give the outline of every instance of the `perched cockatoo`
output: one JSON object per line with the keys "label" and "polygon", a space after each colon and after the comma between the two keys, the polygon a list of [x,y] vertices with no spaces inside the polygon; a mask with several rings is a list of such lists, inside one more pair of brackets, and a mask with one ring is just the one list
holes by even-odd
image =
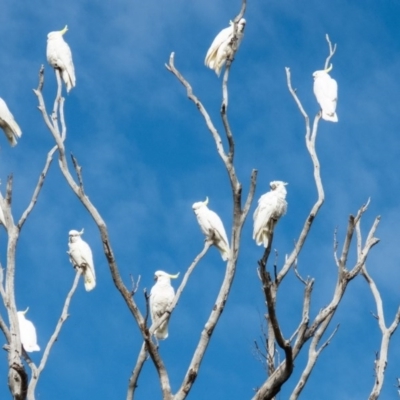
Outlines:
{"label": "perched cockatoo", "polygon": [[[151,289],[149,302],[152,321],[153,324],[157,322],[159,318],[163,315],[174,299],[175,293],[174,289],[170,283],[170,279],[176,279],[179,275],[179,273],[175,275],[171,275],[163,271],[156,271],[154,278],[156,281],[155,285]],[[154,331],[154,335],[155,335],[157,339],[163,340],[168,337],[168,318]]]}
{"label": "perched cockatoo", "polygon": [[17,141],[16,139],[21,137],[22,133],[20,128],[13,116],[4,100],[0,98],[0,126],[3,130],[6,136],[8,141],[12,147],[16,145]]}
{"label": "perched cockatoo", "polygon": [[[205,60],[205,65],[211,69],[215,70],[218,77],[220,76],[221,70],[225,62],[229,56],[232,56],[232,43],[234,29],[234,25],[232,21],[230,21],[230,26],[224,29],[216,36],[209,49],[206,55]],[[238,49],[244,34],[244,29],[246,24],[246,20],[242,17],[237,24],[237,47]]]}
{"label": "perched cockatoo", "polygon": [[29,308],[29,307],[24,311],[18,311],[17,314],[18,322],[19,326],[21,343],[26,352],[40,351],[40,348],[37,343],[37,338],[36,331],[35,327],[32,322],[26,319],[25,316]]}
{"label": "perched cockatoo", "polygon": [[229,242],[222,222],[220,218],[216,213],[212,211],[207,207],[208,201],[208,196],[204,202],[198,202],[194,203],[192,207],[197,218],[199,224],[202,231],[205,235],[207,240],[211,240],[221,253],[222,258],[224,261],[228,260],[230,253]]}
{"label": "perched cockatoo", "polygon": [[85,287],[86,291],[92,290],[96,285],[96,279],[94,266],[92,252],[89,246],[86,242],[81,239],[81,235],[83,234],[83,228],[81,232],[72,229],[69,233],[69,244],[68,242],[69,249],[68,253],[70,257],[70,260],[74,267],[75,268],[81,268]]}
{"label": "perched cockatoo", "polygon": [[67,93],[76,85],[76,80],[74,67],[72,58],[72,54],[69,45],[64,41],[63,36],[68,30],[67,25],[63,30],[50,32],[48,35],[47,44],[47,59],[49,64],[56,69],[59,69],[61,73],[61,76],[66,86]]}
{"label": "perched cockatoo", "polygon": [[285,215],[287,208],[287,203],[285,199],[287,192],[285,188],[286,183],[281,181],[271,181],[270,186],[271,190],[260,197],[258,201],[258,206],[255,211],[253,217],[254,223],[253,238],[256,242],[257,245],[263,245],[267,248],[275,226],[281,216]]}
{"label": "perched cockatoo", "polygon": [[323,119],[329,121],[334,122],[338,122],[338,118],[336,112],[337,101],[338,95],[338,86],[336,81],[330,77],[329,73],[332,68],[332,64],[328,69],[324,70],[317,71],[313,73],[314,80],[314,84],[313,89],[317,100],[321,108],[321,115]]}

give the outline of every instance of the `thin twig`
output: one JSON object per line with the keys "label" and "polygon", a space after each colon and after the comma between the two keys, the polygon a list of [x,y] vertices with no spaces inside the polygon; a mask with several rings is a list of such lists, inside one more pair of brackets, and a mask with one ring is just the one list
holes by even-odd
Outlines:
{"label": "thin twig", "polygon": [[81,275],[81,270],[77,269],[73,283],[71,288],[65,300],[61,315],[56,326],[54,331],[47,344],[43,353],[43,355],[39,365],[37,368],[31,366],[32,370],[32,376],[28,388],[28,400],[34,399],[35,388],[39,379],[41,373],[45,367],[51,350],[58,337],[61,330],[64,324],[69,316],[68,312],[70,303],[78,285],[79,279]]}
{"label": "thin twig", "polygon": [[[387,365],[389,346],[391,337],[396,330],[400,322],[400,306],[398,309],[392,323],[388,329],[386,326],[382,298],[374,280],[368,273],[366,265],[364,264],[362,269],[362,273],[368,284],[376,304],[377,314],[376,316],[382,336],[380,349],[375,361],[375,378],[374,385],[369,396],[369,400],[377,400],[382,390],[385,375],[384,374]],[[357,229],[357,234],[360,235],[359,229]]]}
{"label": "thin twig", "polygon": [[129,380],[127,396],[126,400],[133,400],[134,396],[134,392],[137,387],[137,382],[144,364],[148,358],[147,356],[146,347],[145,343],[143,343],[137,359],[136,364],[132,372],[131,376]]}
{"label": "thin twig", "polygon": [[84,194],[83,187],[84,189],[83,183],[82,172],[82,168],[78,163],[77,159],[71,153],[71,157],[75,171],[77,175],[80,189],[82,194]]}
{"label": "thin twig", "polygon": [[0,315],[0,328],[4,334],[5,337],[8,344],[11,342],[11,335],[7,325],[4,320],[1,314]]}
{"label": "thin twig", "polygon": [[131,276],[130,274],[132,287],[131,294],[133,297],[136,293],[139,287],[140,282],[141,278],[141,276],[139,275],[136,283],[135,284],[134,279],[132,275]]}
{"label": "thin twig", "polygon": [[329,67],[330,61],[333,56],[335,53],[337,48],[337,44],[334,44],[333,47],[328,34],[326,34],[326,39],[328,44],[329,50],[329,54],[325,62],[325,66],[324,69],[326,69]]}
{"label": "thin twig", "polygon": [[57,146],[54,146],[48,153],[45,165],[39,177],[38,182],[36,186],[30,202],[28,206],[22,215],[17,225],[20,230],[28,217],[32,211],[38,199],[39,194],[42,188],[53,158],[54,153],[57,149]]}
{"label": "thin twig", "polygon": [[329,345],[331,340],[338,330],[339,326],[336,326],[332,333],[319,349],[316,349],[320,338],[314,337],[310,346],[307,364],[300,377],[297,384],[292,393],[289,400],[296,400],[300,394],[306,383],[312,371],[319,356],[323,349]]}

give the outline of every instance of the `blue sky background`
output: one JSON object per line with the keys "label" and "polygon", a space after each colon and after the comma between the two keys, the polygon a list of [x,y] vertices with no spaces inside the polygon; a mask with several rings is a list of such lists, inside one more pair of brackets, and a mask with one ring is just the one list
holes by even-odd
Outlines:
{"label": "blue sky background", "polygon": [[[53,141],[38,111],[34,93],[41,63],[46,65],[44,94],[50,111],[56,90],[54,74],[46,62],[46,33],[70,26],[65,38],[72,49],[78,84],[66,98],[65,111],[68,128],[67,146],[83,167],[86,192],[106,221],[122,277],[129,286],[129,275],[143,277],[135,300],[144,308],[142,288],[151,288],[155,270],[183,273],[204,245],[191,205],[209,195],[211,208],[220,215],[228,232],[231,228],[232,204],[228,179],[209,132],[194,105],[188,101],[182,85],[163,67],[174,50],[177,69],[188,79],[220,129],[221,80],[202,63],[213,38],[238,13],[241,1],[112,1],[25,2],[3,1],[0,16],[0,96],[7,102],[24,133],[16,148],[11,149],[0,134],[0,175],[3,194],[7,175],[14,173],[13,214],[17,221],[28,203]],[[330,301],[337,276],[333,256],[333,232],[337,226],[341,248],[349,216],[371,197],[371,205],[362,222],[364,237],[377,214],[383,216],[377,234],[381,241],[371,252],[368,265],[384,299],[388,326],[399,304],[400,278],[398,245],[400,208],[399,153],[400,107],[398,73],[400,68],[399,3],[393,0],[357,2],[304,0],[248,1],[245,36],[231,70],[229,115],[236,142],[236,168],[246,194],[252,167],[259,171],[255,201],[243,232],[242,248],[232,292],[205,357],[189,399],[248,399],[266,377],[262,366],[253,355],[253,340],[260,338],[260,322],[266,309],[255,267],[263,252],[251,239],[251,216],[260,195],[267,191],[270,180],[288,181],[288,213],[278,224],[274,240],[281,266],[316,198],[311,162],[304,144],[304,121],[287,89],[284,67],[291,67],[293,85],[311,118],[319,110],[312,91],[312,73],[323,67],[327,53],[326,32],[338,46],[331,75],[339,83],[338,124],[321,121],[317,141],[326,201],[298,261],[300,273],[316,279],[312,300],[312,317]],[[81,282],[70,307],[70,318],[65,324],[37,388],[37,399],[122,399],[141,344],[138,328],[111,280],[97,228],[60,175],[56,160],[50,171],[36,207],[23,230],[18,246],[16,286],[18,310],[30,307],[27,317],[36,324],[39,345],[44,348],[60,315],[63,302],[75,275],[66,253],[69,230],[85,228],[84,238],[93,249],[97,278],[97,289],[87,294]],[[301,398],[335,400],[367,398],[373,384],[374,356],[380,345],[380,332],[371,312],[376,310],[369,288],[362,278],[356,278],[350,285],[329,332],[339,323],[340,330],[321,356]],[[161,344],[161,354],[167,364],[173,389],[178,389],[224,276],[224,264],[214,247],[196,269],[170,321],[170,337]],[[278,294],[278,314],[284,333],[288,338],[300,319],[303,287],[291,271]],[[397,332],[392,340],[382,399],[396,398],[395,379],[399,376],[400,340]],[[156,371],[149,360],[144,368],[137,392],[137,399],[161,399]],[[288,398],[305,364],[305,354],[297,359],[293,376],[277,398]],[[0,398],[8,398],[6,352],[0,360]],[[6,265],[6,234],[0,229],[0,260]],[[34,361],[39,363],[42,352],[31,354]]]}

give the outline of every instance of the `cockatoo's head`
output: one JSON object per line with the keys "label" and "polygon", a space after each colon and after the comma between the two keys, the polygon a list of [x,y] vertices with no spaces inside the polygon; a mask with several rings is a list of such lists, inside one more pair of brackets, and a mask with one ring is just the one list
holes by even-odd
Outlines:
{"label": "cockatoo's head", "polygon": [[203,207],[208,205],[209,200],[207,196],[206,199],[204,202],[198,202],[194,203],[192,207],[194,211],[195,211]]}
{"label": "cockatoo's head", "polygon": [[279,188],[284,188],[288,183],[281,181],[272,181],[271,180],[270,185],[271,190],[275,190]]}
{"label": "cockatoo's head", "polygon": [[[242,33],[244,30],[246,24],[246,20],[243,18],[242,18],[238,21],[237,26],[237,31],[240,33]],[[230,21],[230,26],[233,26],[233,21]]]}
{"label": "cockatoo's head", "polygon": [[51,40],[62,38],[62,37],[68,30],[68,26],[66,25],[62,30],[58,31],[53,31],[48,34],[48,39]]}
{"label": "cockatoo's head", "polygon": [[154,276],[154,280],[158,282],[166,281],[170,282],[170,279],[174,279],[178,278],[179,275],[179,271],[177,274],[173,275],[167,273],[163,271],[159,270],[160,271],[156,271]]}
{"label": "cockatoo's head", "polygon": [[80,232],[75,230],[73,230],[69,231],[69,242],[72,243],[76,242],[76,241],[80,240],[80,236],[83,234],[84,230],[83,228]]}
{"label": "cockatoo's head", "polygon": [[270,184],[271,191],[276,192],[274,193],[279,193],[283,196],[286,197],[287,192],[285,187],[287,184],[286,182],[280,181],[271,181]]}
{"label": "cockatoo's head", "polygon": [[23,316],[28,312],[29,308],[28,306],[27,309],[24,311],[18,311],[17,314],[20,314],[18,315]]}
{"label": "cockatoo's head", "polygon": [[315,71],[313,74],[314,79],[323,77],[327,76],[330,71],[332,70],[333,66],[333,64],[331,64],[330,67],[324,70]]}
{"label": "cockatoo's head", "polygon": [[238,32],[243,32],[246,24],[246,20],[243,18],[241,18],[238,23]]}

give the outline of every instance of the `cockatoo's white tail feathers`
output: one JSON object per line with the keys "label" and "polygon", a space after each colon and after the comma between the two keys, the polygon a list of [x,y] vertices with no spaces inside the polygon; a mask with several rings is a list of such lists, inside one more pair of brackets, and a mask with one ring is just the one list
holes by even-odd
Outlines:
{"label": "cockatoo's white tail feathers", "polygon": [[37,341],[36,329],[33,323],[25,318],[25,315],[29,308],[25,311],[18,311],[17,313],[18,321],[20,332],[21,343],[24,348],[26,352],[40,351],[40,347],[38,346]]}
{"label": "cockatoo's white tail feathers", "polygon": [[267,248],[269,243],[269,238],[268,234],[270,234],[270,232],[265,232],[263,235],[263,242],[258,244],[259,245],[263,244],[264,248]]}
{"label": "cockatoo's white tail feathers", "polygon": [[223,260],[223,261],[227,261],[228,260],[230,255],[230,251],[229,247],[227,248],[221,248],[219,245],[218,248],[221,254],[221,256]]}
{"label": "cockatoo's white tail feathers", "polygon": [[89,268],[86,268],[86,269],[83,276],[84,278],[84,283],[85,289],[86,291],[90,291],[94,289],[96,285],[96,279],[92,272],[93,271]]}
{"label": "cockatoo's white tail feathers", "polygon": [[13,147],[17,144],[17,142],[16,138],[20,138],[22,134],[20,127],[18,125],[15,120],[12,120],[8,122],[8,124],[3,127],[5,133],[8,141],[12,148]]}
{"label": "cockatoo's white tail feathers", "polygon": [[22,132],[19,126],[15,120],[7,105],[4,100],[0,98],[0,128],[2,128],[10,145],[13,147],[17,144],[17,138],[21,138]]}
{"label": "cockatoo's white tail feathers", "polygon": [[338,122],[338,118],[336,112],[332,114],[329,114],[325,112],[322,110],[321,116],[323,120],[334,122]]}
{"label": "cockatoo's white tail feathers", "polygon": [[76,83],[74,74],[73,76],[71,76],[66,69],[61,72],[62,78],[66,86],[66,89],[68,93],[75,85]]}
{"label": "cockatoo's white tail feathers", "polygon": [[167,339],[169,335],[168,330],[168,323],[169,322],[165,321],[156,329],[154,333],[157,339],[162,340],[163,340]]}

